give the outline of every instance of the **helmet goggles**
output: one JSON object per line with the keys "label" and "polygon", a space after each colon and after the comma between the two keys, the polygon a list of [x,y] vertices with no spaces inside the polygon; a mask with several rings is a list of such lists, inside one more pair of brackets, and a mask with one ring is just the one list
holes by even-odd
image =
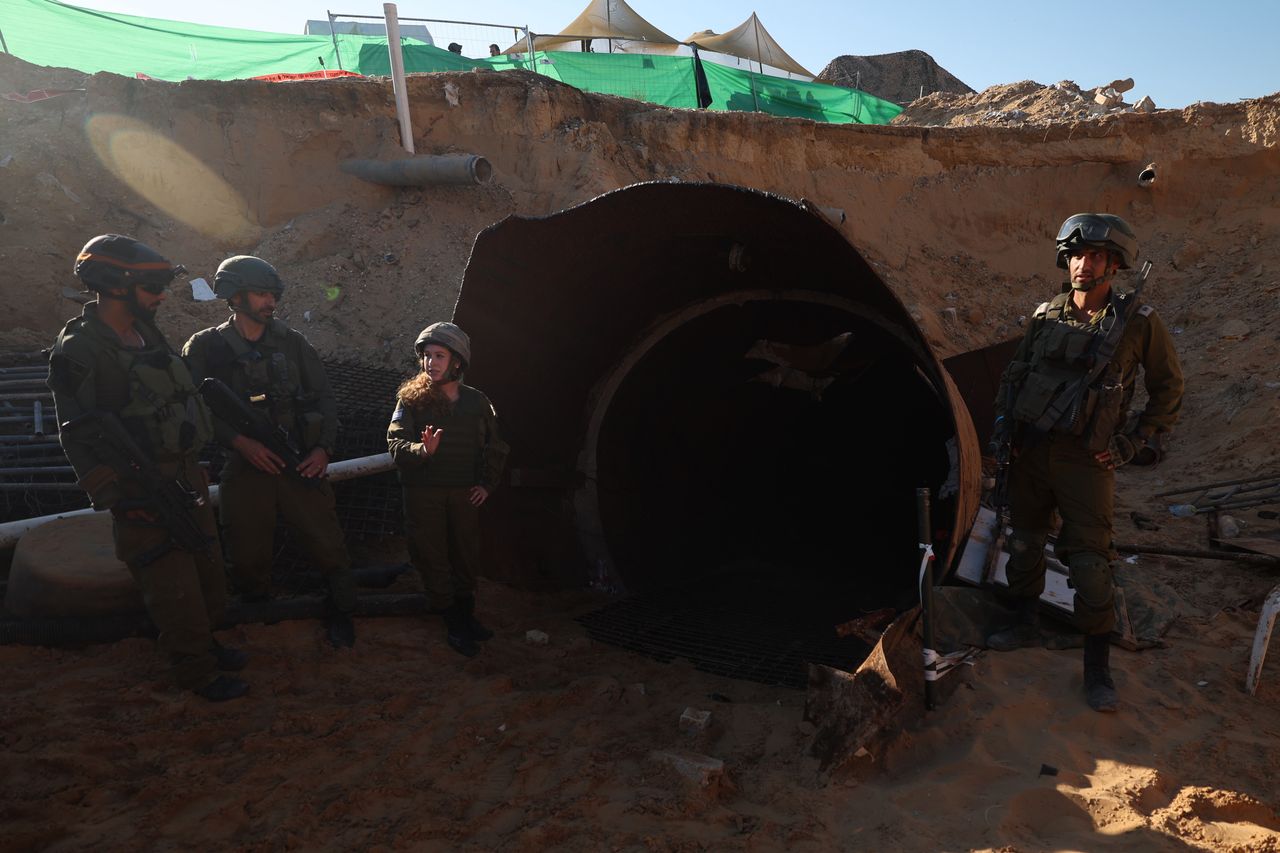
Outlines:
{"label": "helmet goggles", "polygon": [[1138,256],[1138,244],[1136,236],[1124,221],[1118,217],[1108,214],[1082,213],[1071,216],[1063,222],[1055,239],[1058,249],[1058,265],[1066,269],[1066,254],[1078,245],[1087,244],[1105,248],[1117,254],[1122,269],[1129,269]]}

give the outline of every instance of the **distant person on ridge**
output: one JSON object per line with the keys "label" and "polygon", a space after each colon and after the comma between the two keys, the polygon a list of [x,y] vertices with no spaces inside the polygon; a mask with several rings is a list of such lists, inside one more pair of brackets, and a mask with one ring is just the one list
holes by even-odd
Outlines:
{"label": "distant person on ridge", "polygon": [[[996,402],[995,442],[1010,441],[1008,488],[1011,527],[1007,571],[1008,597],[1019,615],[1014,624],[987,637],[988,647],[1002,652],[1039,644],[1039,598],[1045,588],[1045,549],[1055,507],[1063,519],[1054,553],[1069,569],[1074,593],[1074,619],[1084,635],[1084,687],[1089,706],[1098,711],[1116,711],[1119,700],[1109,668],[1110,633],[1114,625],[1114,584],[1111,570],[1115,469],[1125,464],[1152,465],[1161,459],[1161,437],[1175,426],[1181,407],[1185,382],[1172,339],[1159,316],[1131,290],[1112,283],[1117,271],[1135,266],[1139,242],[1130,226],[1116,215],[1087,213],[1068,217],[1056,237],[1057,265],[1070,274],[1062,292],[1036,309],[1021,344],[1004,373]],[[1126,415],[1141,367],[1149,400],[1127,430]]]}
{"label": "distant person on ridge", "polygon": [[422,371],[401,385],[387,435],[389,450],[398,468],[404,495],[406,533],[411,560],[422,577],[429,609],[444,616],[449,646],[469,658],[481,651],[478,643],[494,636],[475,616],[476,573],[481,544],[479,510],[499,484],[509,448],[500,438],[495,410],[484,393],[461,382],[471,358],[470,338],[453,323],[441,322],[430,325],[419,334],[414,346]]}

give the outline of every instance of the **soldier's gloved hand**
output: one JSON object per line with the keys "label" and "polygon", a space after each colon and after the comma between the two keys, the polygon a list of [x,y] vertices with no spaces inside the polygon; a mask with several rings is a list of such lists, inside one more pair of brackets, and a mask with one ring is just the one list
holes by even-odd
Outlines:
{"label": "soldier's gloved hand", "polygon": [[1095,454],[1095,459],[1105,468],[1110,470],[1125,465],[1133,459],[1138,450],[1139,446],[1131,436],[1117,433],[1111,437],[1107,450]]}

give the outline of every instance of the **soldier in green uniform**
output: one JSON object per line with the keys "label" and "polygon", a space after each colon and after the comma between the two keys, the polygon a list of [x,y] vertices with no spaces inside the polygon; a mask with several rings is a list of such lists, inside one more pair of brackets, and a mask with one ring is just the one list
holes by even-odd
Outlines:
{"label": "soldier in green uniform", "polygon": [[325,628],[328,641],[336,648],[353,646],[356,589],[343,533],[336,515],[333,487],[323,478],[332,454],[338,426],[336,405],[321,359],[304,336],[273,316],[284,285],[273,265],[253,256],[234,256],[222,262],[215,276],[215,295],[226,300],[233,313],[224,324],[195,333],[182,350],[197,383],[208,377],[219,379],[288,435],[303,461],[291,472],[283,459],[264,444],[214,417],[214,435],[231,453],[221,476],[221,517],[228,539],[232,576],[239,592],[247,601],[269,598],[274,529],[278,511],[328,582]]}
{"label": "soldier in green uniform", "polygon": [[[1155,311],[1131,291],[1112,284],[1117,271],[1133,267],[1138,255],[1138,240],[1128,224],[1115,215],[1086,213],[1067,218],[1056,237],[1058,266],[1069,271],[1069,288],[1036,309],[1025,336],[1003,376],[997,403],[997,434],[1009,428],[1013,452],[1008,484],[1012,532],[1009,540],[1008,591],[1019,617],[1013,625],[988,637],[988,646],[1003,651],[1039,643],[1038,601],[1045,585],[1045,547],[1055,507],[1063,519],[1054,553],[1069,568],[1074,594],[1074,618],[1084,637],[1084,683],[1088,704],[1097,711],[1115,711],[1119,701],[1109,669],[1109,636],[1114,624],[1114,589],[1111,569],[1115,468],[1125,464],[1154,464],[1161,455],[1161,437],[1173,428],[1181,407],[1184,380],[1171,336]],[[1149,400],[1135,418],[1125,418],[1141,368]]]}
{"label": "soldier in green uniform", "polygon": [[407,539],[411,560],[422,576],[430,610],[444,615],[448,644],[461,654],[474,657],[480,650],[478,643],[494,636],[475,616],[476,569],[481,545],[479,510],[500,482],[508,448],[500,438],[493,406],[482,392],[460,382],[472,356],[469,337],[453,323],[436,323],[421,331],[414,346],[423,370],[401,386],[388,431],[388,448],[398,468],[403,488]]}
{"label": "soldier in green uniform", "polygon": [[[243,652],[219,645],[211,633],[226,604],[225,577],[206,480],[196,458],[211,434],[210,420],[187,369],[155,325],[154,316],[172,279],[186,271],[131,237],[109,234],[90,239],[76,259],[74,273],[99,298],[85,305],[81,316],[69,321],[52,347],[48,381],[62,428],[59,441],[95,509],[112,512],[116,555],[126,564],[139,587],[176,683],[214,702],[243,697],[249,686],[238,678],[220,673],[242,670],[248,658]],[[190,522],[197,544],[180,545],[182,537],[165,525],[156,490],[145,480],[147,467],[166,483],[176,483],[184,505],[173,508]],[[145,457],[145,469],[103,425],[109,420]]]}

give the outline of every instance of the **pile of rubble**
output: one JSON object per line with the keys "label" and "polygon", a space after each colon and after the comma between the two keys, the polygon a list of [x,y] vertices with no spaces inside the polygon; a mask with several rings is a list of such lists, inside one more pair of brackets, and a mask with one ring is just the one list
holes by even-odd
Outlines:
{"label": "pile of rubble", "polygon": [[1149,96],[1144,96],[1132,104],[1125,102],[1123,95],[1135,86],[1131,77],[1083,91],[1074,81],[1065,81],[1049,86],[1030,81],[994,86],[978,93],[965,95],[941,92],[928,95],[909,104],[892,123],[920,126],[962,127],[967,126],[1011,126],[1079,121],[1119,112],[1153,112],[1157,107]]}

